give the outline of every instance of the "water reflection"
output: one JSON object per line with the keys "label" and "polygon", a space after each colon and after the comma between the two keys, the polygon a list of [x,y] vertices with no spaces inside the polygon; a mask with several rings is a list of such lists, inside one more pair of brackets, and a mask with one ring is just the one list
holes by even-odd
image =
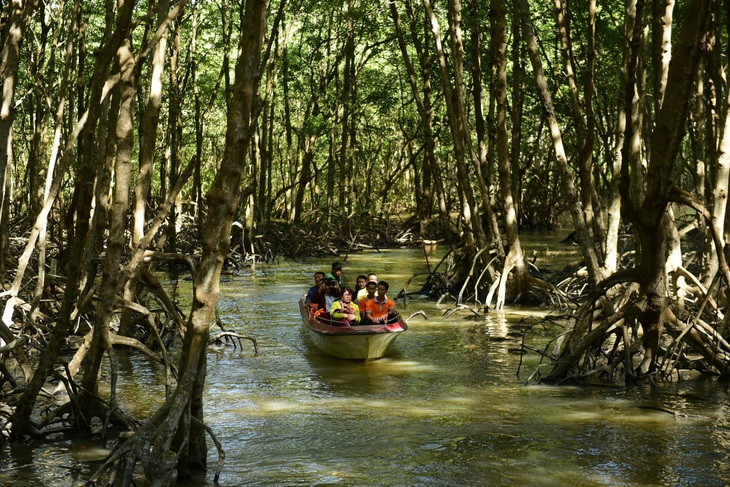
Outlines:
{"label": "water reflection", "polygon": [[[636,486],[684,485],[723,486],[730,477],[727,454],[730,441],[727,392],[713,381],[687,381],[662,385],[661,394],[647,388],[525,386],[525,381],[539,361],[536,354],[518,355],[522,342],[541,350],[556,331],[550,327],[524,327],[519,322],[547,312],[514,308],[475,319],[464,314],[442,319],[446,307],[416,298],[409,300],[404,315],[422,308],[430,319],[415,317],[395,343],[394,353],[379,361],[344,361],[326,356],[304,340],[296,300],[309,287],[314,270],[329,268],[329,260],[284,264],[230,277],[222,286],[220,315],[228,328],[257,338],[261,350],[257,355],[247,341],[242,349],[211,347],[206,398],[206,419],[226,449],[226,464],[220,481],[222,486],[321,485],[373,486],[394,485]],[[53,487],[83,484],[107,444],[55,444],[0,451],[0,485]],[[372,270],[398,287],[415,273],[423,272],[423,256],[417,249],[349,256],[345,266],[346,279]],[[123,405],[144,411],[153,410],[165,390],[153,365],[137,356],[120,359],[130,373],[121,379]],[[213,486],[211,474],[188,485]],[[212,448],[209,462],[218,461]]]}

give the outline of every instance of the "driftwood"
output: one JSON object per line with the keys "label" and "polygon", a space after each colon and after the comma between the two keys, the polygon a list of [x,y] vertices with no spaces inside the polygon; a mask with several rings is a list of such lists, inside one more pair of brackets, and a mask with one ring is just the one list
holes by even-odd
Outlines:
{"label": "driftwood", "polygon": [[257,342],[255,338],[230,331],[227,331],[225,326],[220,317],[219,309],[216,306],[215,313],[215,319],[217,324],[222,331],[222,332],[213,337],[210,338],[209,345],[216,343],[222,343],[224,342],[233,344],[235,350],[237,342],[242,350],[243,348],[240,340],[250,340],[253,344],[255,353],[258,354],[259,351]]}
{"label": "driftwood", "polygon": [[242,339],[249,340],[253,343],[255,353],[258,354],[259,353],[258,346],[256,339],[252,337],[233,332],[223,332],[216,335],[209,340],[209,345],[216,343],[232,343],[235,350],[237,348],[236,343],[238,343],[238,347],[243,348],[241,341]]}

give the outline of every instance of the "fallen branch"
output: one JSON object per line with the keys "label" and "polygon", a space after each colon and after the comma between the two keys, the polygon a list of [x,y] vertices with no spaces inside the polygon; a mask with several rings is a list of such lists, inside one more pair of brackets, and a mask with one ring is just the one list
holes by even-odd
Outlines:
{"label": "fallen branch", "polygon": [[235,340],[231,340],[235,350],[236,348],[236,340],[239,344],[242,350],[241,340],[244,339],[250,340],[253,344],[256,355],[259,353],[258,348],[257,341],[252,337],[240,334],[233,332],[222,332],[209,340],[209,345],[216,343],[220,343],[224,341],[229,341],[226,339],[230,338],[237,339]]}

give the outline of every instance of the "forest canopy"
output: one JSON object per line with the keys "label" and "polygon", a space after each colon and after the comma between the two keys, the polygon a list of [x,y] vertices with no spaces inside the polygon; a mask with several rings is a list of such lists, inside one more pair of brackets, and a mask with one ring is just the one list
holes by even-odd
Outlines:
{"label": "forest canopy", "polygon": [[[0,342],[0,392],[14,405],[0,416],[2,440],[48,435],[59,425],[82,434],[115,425],[132,432],[92,481],[115,470],[129,483],[137,465],[164,486],[171,463],[181,478],[207,465],[206,435],[213,434],[202,418],[204,373],[221,272],[275,257],[340,254],[374,247],[444,243],[449,261],[430,276],[424,292],[472,307],[477,314],[518,302],[564,310],[567,323],[552,352],[544,354],[551,367],[535,379],[548,382],[597,380],[632,382],[671,380],[690,367],[727,380],[730,355],[725,308],[730,273],[725,258],[730,136],[727,79],[727,8],[718,0],[595,1],[327,0],[106,0],[0,1],[2,103],[0,107],[0,276],[4,287]],[[123,346],[164,364],[169,378],[165,405],[143,424],[117,407],[114,396],[100,397],[98,371]],[[558,277],[540,272],[521,247],[520,234],[566,227],[580,250],[581,261]],[[189,274],[194,284],[191,309],[178,309],[155,276],[161,268]],[[49,379],[60,383],[69,400],[40,417],[39,393]],[[83,343],[72,357],[63,357],[63,345],[73,336]],[[150,313],[151,299],[165,311],[161,316]],[[180,354],[168,356],[178,342]]]}

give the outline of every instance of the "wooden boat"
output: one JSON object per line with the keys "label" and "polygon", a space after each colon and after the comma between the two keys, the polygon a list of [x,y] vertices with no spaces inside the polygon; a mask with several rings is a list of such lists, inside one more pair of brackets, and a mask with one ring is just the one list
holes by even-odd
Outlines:
{"label": "wooden boat", "polygon": [[376,359],[384,356],[400,333],[407,329],[407,324],[400,315],[398,321],[388,324],[345,326],[335,326],[324,323],[311,316],[308,309],[305,305],[304,296],[299,302],[304,328],[316,347],[327,354],[344,359]]}

